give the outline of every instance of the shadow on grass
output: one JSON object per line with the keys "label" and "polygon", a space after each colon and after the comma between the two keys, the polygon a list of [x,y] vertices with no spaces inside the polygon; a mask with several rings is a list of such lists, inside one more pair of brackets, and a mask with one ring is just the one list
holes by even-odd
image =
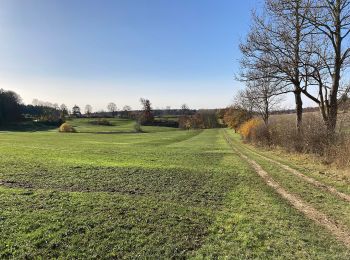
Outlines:
{"label": "shadow on grass", "polygon": [[131,134],[146,133],[144,132],[128,131],[112,131],[100,132],[96,132],[90,131],[92,132],[86,131],[79,131],[74,134]]}
{"label": "shadow on grass", "polygon": [[58,128],[58,126],[54,124],[47,124],[40,122],[25,121],[23,122],[13,123],[4,125],[0,125],[0,131],[22,132],[27,132],[46,131],[56,129]]}

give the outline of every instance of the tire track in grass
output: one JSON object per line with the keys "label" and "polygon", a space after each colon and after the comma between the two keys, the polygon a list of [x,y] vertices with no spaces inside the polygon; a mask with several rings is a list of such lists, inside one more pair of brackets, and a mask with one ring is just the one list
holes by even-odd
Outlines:
{"label": "tire track in grass", "polygon": [[251,148],[246,147],[243,149],[246,149],[258,156],[270,162],[274,163],[296,176],[315,186],[316,187],[333,194],[342,199],[348,202],[350,202],[350,195],[341,192],[336,189],[335,188],[325,184],[311,177],[307,176],[299,171],[293,168],[278,161],[272,159],[252,150]]}
{"label": "tire track in grass", "polygon": [[329,231],[340,241],[350,248],[350,233],[348,229],[342,225],[337,223],[325,214],[312,207],[312,206],[302,200],[297,196],[290,193],[286,190],[277,182],[255,161],[251,159],[236,148],[228,136],[225,130],[223,131],[224,138],[228,144],[241,158],[245,160],[253,167],[256,172],[264,181],[267,185],[274,189],[277,193],[291,204],[295,208],[302,213],[308,218],[327,229]]}

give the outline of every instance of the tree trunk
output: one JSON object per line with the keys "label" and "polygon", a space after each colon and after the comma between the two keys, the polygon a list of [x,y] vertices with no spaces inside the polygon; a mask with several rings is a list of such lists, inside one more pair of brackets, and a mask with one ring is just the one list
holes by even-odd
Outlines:
{"label": "tree trunk", "polygon": [[295,147],[296,151],[301,152],[303,148],[303,136],[302,123],[303,109],[303,105],[301,95],[301,91],[299,87],[298,89],[294,91],[296,107],[296,125],[297,135],[297,139],[295,143]]}
{"label": "tree trunk", "polygon": [[301,95],[301,91],[299,90],[295,90],[297,91],[294,91],[295,98],[296,110],[296,127],[298,135],[298,137],[301,137],[302,135],[302,123],[303,109],[303,105]]}
{"label": "tree trunk", "polygon": [[337,121],[338,105],[338,96],[339,86],[341,74],[342,60],[342,56],[341,52],[342,48],[341,23],[342,23],[341,18],[341,1],[337,0],[335,4],[336,5],[335,10],[336,10],[335,15],[335,30],[334,34],[335,42],[334,46],[335,50],[334,65],[334,72],[332,76],[332,86],[329,99],[329,113],[327,123],[327,127],[328,133],[330,138],[334,137],[336,126]]}

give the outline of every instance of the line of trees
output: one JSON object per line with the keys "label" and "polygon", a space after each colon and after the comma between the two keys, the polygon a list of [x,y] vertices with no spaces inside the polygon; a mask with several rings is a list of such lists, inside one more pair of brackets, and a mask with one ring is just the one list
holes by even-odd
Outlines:
{"label": "line of trees", "polygon": [[63,123],[67,117],[80,117],[84,116],[93,117],[113,117],[118,115],[119,117],[137,120],[140,125],[150,125],[159,126],[178,127],[186,129],[211,128],[221,127],[219,120],[218,114],[216,110],[201,110],[197,111],[189,108],[187,104],[183,104],[180,109],[172,109],[170,108],[153,110],[152,105],[149,99],[141,98],[140,102],[142,106],[142,110],[132,110],[130,106],[125,106],[119,112],[116,105],[112,102],[108,103],[107,108],[109,112],[93,112],[92,106],[87,104],[84,109],[85,115],[82,115],[80,107],[75,104],[70,111],[65,104],[60,105],[36,99],[29,105],[22,104],[20,96],[11,91],[7,91],[0,89],[0,125],[21,120],[34,121],[41,124],[58,125]]}
{"label": "line of trees", "polygon": [[296,129],[300,139],[302,138],[303,127],[303,110],[302,95],[312,100],[318,105],[329,136],[334,136],[337,123],[338,108],[340,103],[349,91],[349,85],[345,80],[344,74],[349,67],[349,61],[350,51],[347,39],[350,33],[350,0],[265,0],[264,10],[262,14],[253,13],[252,25],[246,39],[240,46],[243,57],[241,61],[241,71],[238,78],[247,83],[247,88],[243,96],[255,102],[254,107],[260,106],[258,109],[263,116],[265,122],[268,123],[269,110],[275,101],[273,97],[292,92],[295,100],[296,120]]}

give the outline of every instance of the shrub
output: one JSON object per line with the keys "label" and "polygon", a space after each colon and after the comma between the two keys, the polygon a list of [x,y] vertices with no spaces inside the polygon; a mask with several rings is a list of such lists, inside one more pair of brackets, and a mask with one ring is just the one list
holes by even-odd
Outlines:
{"label": "shrub", "polygon": [[270,130],[266,125],[266,124],[261,121],[260,122],[260,123],[253,128],[253,132],[251,137],[253,142],[261,146],[270,146],[272,145],[272,141],[271,137]]}
{"label": "shrub", "polygon": [[184,129],[190,129],[191,127],[191,117],[187,115],[184,115],[180,116],[178,120],[179,126],[179,128]]}
{"label": "shrub", "polygon": [[326,127],[321,117],[314,113],[307,113],[304,117],[303,121],[302,138],[298,137],[295,125],[295,120],[294,115],[283,115],[273,116],[270,120],[268,127],[267,128],[261,119],[254,118],[241,125],[239,132],[244,140],[253,144],[272,147],[280,147],[290,152],[299,152],[317,155],[321,158],[323,162],[329,164],[333,163],[339,166],[350,166],[350,138],[349,134],[338,132],[332,140],[328,134]]}
{"label": "shrub", "polygon": [[76,129],[69,124],[67,123],[63,123],[59,128],[59,132],[66,133],[72,133],[76,132]]}
{"label": "shrub", "polygon": [[332,144],[326,151],[325,156],[324,156],[326,160],[324,162],[328,164],[333,163],[337,166],[341,167],[346,166],[350,166],[350,136],[343,135],[339,135],[335,143]]}
{"label": "shrub", "polygon": [[262,120],[258,118],[252,118],[241,125],[239,129],[239,132],[243,138],[245,140],[250,142],[251,141],[257,140],[255,136],[257,128],[260,127],[261,124],[263,124]]}

